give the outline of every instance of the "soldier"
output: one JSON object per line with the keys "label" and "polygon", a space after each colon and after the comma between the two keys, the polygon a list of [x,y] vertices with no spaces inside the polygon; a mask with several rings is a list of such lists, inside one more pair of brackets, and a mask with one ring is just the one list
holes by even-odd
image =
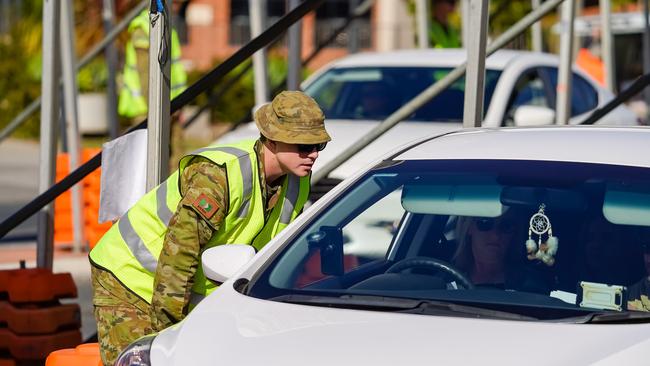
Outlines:
{"label": "soldier", "polygon": [[201,267],[200,254],[209,247],[234,243],[247,243],[259,250],[300,213],[308,197],[310,173],[316,159],[330,138],[324,127],[324,117],[320,108],[312,98],[298,91],[285,91],[256,111],[254,120],[261,133],[260,139],[231,144],[206,147],[182,158],[178,170],[164,182],[141,198],[104,236],[90,253],[95,310],[102,361],[111,366],[123,348],[141,336],[161,330],[183,319],[194,305],[218,286],[206,279]]}
{"label": "soldier", "polygon": [[451,14],[455,11],[457,0],[432,0],[431,5],[432,18],[430,23],[429,36],[431,43],[431,47],[436,48],[461,48],[460,33],[449,21]]}
{"label": "soldier", "polygon": [[[145,8],[128,26],[129,38],[125,47],[125,59],[118,104],[118,113],[122,116],[133,119],[138,119],[147,115],[148,108],[147,104],[149,77],[149,22],[149,10]],[[170,98],[173,99],[186,89],[187,79],[187,74],[181,61],[181,46],[176,30],[172,28],[171,39],[171,67],[170,76],[171,80],[170,91]],[[182,1],[174,0],[173,5],[178,7]]]}

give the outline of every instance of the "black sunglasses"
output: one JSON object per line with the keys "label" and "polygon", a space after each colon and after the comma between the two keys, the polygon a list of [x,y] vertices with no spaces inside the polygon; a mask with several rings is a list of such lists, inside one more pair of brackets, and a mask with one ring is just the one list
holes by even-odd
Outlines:
{"label": "black sunglasses", "polygon": [[310,153],[314,151],[315,150],[319,152],[325,149],[327,142],[322,142],[324,143],[312,144],[296,144],[299,153]]}
{"label": "black sunglasses", "polygon": [[494,229],[496,224],[497,230],[503,233],[514,233],[515,230],[513,222],[507,220],[501,221],[497,224],[496,221],[498,220],[491,218],[480,218],[476,220],[476,226],[479,231],[486,232],[490,231]]}

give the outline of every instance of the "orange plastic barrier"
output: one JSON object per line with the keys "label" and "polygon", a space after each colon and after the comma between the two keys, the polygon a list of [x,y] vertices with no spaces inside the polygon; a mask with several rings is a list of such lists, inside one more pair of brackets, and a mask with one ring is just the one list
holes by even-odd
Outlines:
{"label": "orange plastic barrier", "polygon": [[81,334],[79,330],[73,330],[45,335],[35,335],[21,336],[14,334],[7,329],[0,329],[0,349],[8,350],[10,355],[16,360],[43,360],[53,351],[81,343]]}
{"label": "orange plastic barrier", "polygon": [[81,334],[79,330],[81,323],[79,304],[61,304],[59,299],[77,297],[77,288],[70,273],[52,273],[50,269],[38,268],[0,270],[0,320],[0,366],[42,365],[47,355],[58,349],[73,347],[81,343]]}
{"label": "orange plastic barrier", "polygon": [[78,304],[63,304],[39,308],[23,307],[17,307],[6,301],[0,301],[0,323],[6,324],[8,329],[14,333],[24,335],[53,333],[61,330],[81,327],[81,321],[80,308]]}
{"label": "orange plastic barrier", "polygon": [[73,349],[64,349],[55,351],[48,356],[46,360],[45,366],[102,366],[99,351],[98,343],[89,343],[87,344],[82,344]]}
{"label": "orange plastic barrier", "polygon": [[[101,168],[91,173],[82,180],[83,200],[84,236],[91,250],[97,242],[106,231],[110,228],[111,224],[107,223],[99,224],[98,219],[100,192]],[[66,191],[55,200],[54,207],[54,242],[56,247],[69,247],[73,241],[73,228],[71,195],[70,191]],[[59,181],[69,174],[69,158],[68,154],[62,153],[57,156],[56,171],[56,181]],[[88,161],[102,149],[97,148],[89,149],[82,149],[81,158],[82,162]]]}
{"label": "orange plastic barrier", "polygon": [[63,298],[77,298],[77,288],[70,273],[52,273],[51,270],[40,268],[30,268],[28,269],[4,270],[0,272],[0,293],[7,293],[8,300],[13,303],[46,302]]}
{"label": "orange plastic barrier", "polygon": [[585,48],[581,48],[578,52],[576,59],[576,65],[595,79],[600,85],[605,86],[605,73],[603,61],[598,57]]}

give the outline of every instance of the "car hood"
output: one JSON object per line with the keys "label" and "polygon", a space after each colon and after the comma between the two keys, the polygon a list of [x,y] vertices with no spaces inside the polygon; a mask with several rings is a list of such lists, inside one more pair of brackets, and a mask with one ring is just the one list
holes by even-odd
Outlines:
{"label": "car hood", "polygon": [[289,304],[251,298],[232,291],[219,289],[205,300],[181,323],[162,332],[155,340],[151,353],[153,365],[220,364],[281,366],[369,364],[375,365],[418,364],[465,365],[494,364],[498,361],[500,365],[637,365],[646,362],[650,356],[650,324],[610,325],[588,325],[476,319],[341,309]]}
{"label": "car hood", "polygon": [[[439,134],[461,129],[463,124],[457,123],[433,122],[409,122],[399,123],[353,157],[337,168],[328,176],[332,178],[344,179],[396,148],[426,135]],[[360,139],[379,123],[378,121],[356,120],[326,120],[325,126],[332,139],[325,150],[321,152],[313,168],[315,173],[349,147],[358,143]],[[230,143],[244,139],[257,138],[260,134],[254,123],[250,122],[224,135],[215,142],[220,143]]]}

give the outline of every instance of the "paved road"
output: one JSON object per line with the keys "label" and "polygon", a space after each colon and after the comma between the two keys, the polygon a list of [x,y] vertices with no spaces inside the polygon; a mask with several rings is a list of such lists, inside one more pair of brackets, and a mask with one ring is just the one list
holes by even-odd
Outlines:
{"label": "paved road", "polygon": [[[39,147],[37,143],[11,139],[0,142],[0,220],[4,220],[34,198],[38,191],[39,157]],[[8,234],[6,239],[1,241],[16,239],[34,239],[36,234],[36,218],[31,218]]]}
{"label": "paved road", "polygon": [[[5,140],[0,143],[0,222],[5,219],[34,198],[38,191],[39,157],[39,145],[35,142],[27,142],[19,140]],[[97,331],[92,312],[90,273],[89,264],[85,253],[75,254],[63,251],[56,251],[54,258],[53,272],[70,272],[74,278],[78,291],[78,299],[63,300],[63,302],[79,302],[82,313],[82,338],[85,340]],[[36,226],[35,219],[31,219],[9,233],[6,238],[0,240],[0,269],[17,268],[21,259],[26,261],[27,267],[34,267],[36,255]]]}

